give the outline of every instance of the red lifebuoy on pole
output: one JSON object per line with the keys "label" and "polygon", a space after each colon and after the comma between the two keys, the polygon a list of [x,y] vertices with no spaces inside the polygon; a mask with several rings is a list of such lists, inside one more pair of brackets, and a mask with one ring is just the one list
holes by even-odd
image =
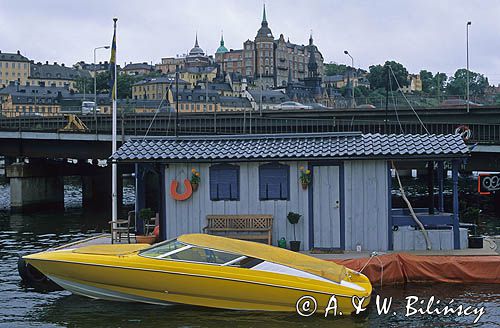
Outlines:
{"label": "red lifebuoy on pole", "polygon": [[464,141],[468,141],[472,136],[472,132],[468,126],[466,125],[459,125],[455,130],[455,134],[457,134],[461,136]]}
{"label": "red lifebuoy on pole", "polygon": [[177,191],[178,184],[179,184],[177,180],[172,180],[170,188],[170,193],[172,198],[176,200],[182,201],[186,200],[190,198],[193,192],[192,186],[189,180],[188,179],[184,179],[184,192],[180,195]]}

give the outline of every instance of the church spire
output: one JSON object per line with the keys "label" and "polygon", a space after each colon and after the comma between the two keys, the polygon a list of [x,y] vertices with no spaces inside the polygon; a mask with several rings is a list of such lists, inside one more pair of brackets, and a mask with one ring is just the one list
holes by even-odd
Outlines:
{"label": "church spire", "polygon": [[221,31],[221,35],[220,46],[224,46],[223,31]]}
{"label": "church spire", "polygon": [[197,36],[197,32],[196,30],[195,43],[194,47],[199,47]]}
{"label": "church spire", "polygon": [[264,23],[267,24],[266,13],[265,4],[264,2],[263,8],[263,12],[262,25],[264,25]]}

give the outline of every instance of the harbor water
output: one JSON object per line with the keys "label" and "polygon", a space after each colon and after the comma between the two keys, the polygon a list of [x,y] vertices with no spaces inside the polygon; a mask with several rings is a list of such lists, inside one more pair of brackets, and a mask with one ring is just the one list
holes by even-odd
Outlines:
{"label": "harbor water", "polygon": [[[185,306],[163,307],[143,304],[114,302],[94,300],[74,295],[66,291],[48,292],[40,292],[22,284],[17,272],[17,261],[19,256],[39,251],[77,239],[87,237],[106,229],[109,215],[105,210],[90,212],[81,207],[81,191],[78,183],[70,180],[65,185],[65,209],[64,213],[25,214],[11,214],[8,207],[9,201],[9,185],[5,182],[0,182],[0,327],[206,327],[331,327],[399,327],[403,326],[420,327],[461,327],[465,326],[496,327],[500,321],[500,285],[486,284],[457,285],[453,284],[411,284],[399,286],[383,286],[375,291],[383,298],[393,297],[393,304],[389,313],[385,315],[379,315],[373,301],[366,314],[357,316],[324,318],[320,313],[309,317],[302,317],[295,313],[264,313],[231,311]],[[417,314],[406,317],[406,298],[410,296],[415,296],[426,301],[432,296],[447,304],[452,300],[454,305],[484,307],[484,313],[476,324],[472,324],[476,316],[470,316]],[[124,198],[126,203],[130,205],[133,201],[133,185],[125,183]],[[486,229],[494,233],[498,230],[498,220]]]}

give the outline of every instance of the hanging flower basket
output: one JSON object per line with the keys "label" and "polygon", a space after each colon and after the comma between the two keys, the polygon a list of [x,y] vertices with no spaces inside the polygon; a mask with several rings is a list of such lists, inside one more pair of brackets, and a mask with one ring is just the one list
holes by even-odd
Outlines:
{"label": "hanging flower basket", "polygon": [[300,173],[299,180],[302,186],[302,190],[306,190],[311,182],[311,172],[309,169],[305,169],[302,165],[300,168]]}
{"label": "hanging flower basket", "polygon": [[200,173],[194,168],[192,168],[191,172],[192,172],[191,176],[190,181],[192,188],[193,192],[195,192],[198,190],[199,184],[201,180]]}

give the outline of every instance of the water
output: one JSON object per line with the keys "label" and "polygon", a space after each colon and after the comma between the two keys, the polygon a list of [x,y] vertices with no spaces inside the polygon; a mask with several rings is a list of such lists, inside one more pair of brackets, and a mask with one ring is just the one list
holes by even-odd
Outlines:
{"label": "water", "polygon": [[[70,180],[65,189],[65,212],[30,215],[10,214],[7,209],[9,200],[7,183],[0,183],[0,327],[202,327],[223,327],[227,326],[242,327],[348,327],[398,327],[402,326],[423,327],[432,327],[436,326],[457,327],[470,326],[475,316],[470,317],[417,315],[405,318],[405,298],[411,294],[427,300],[432,295],[446,303],[453,299],[455,304],[478,306],[484,306],[486,312],[475,327],[494,327],[500,322],[500,285],[464,285],[444,284],[424,285],[414,284],[394,287],[386,286],[377,291],[384,297],[393,297],[394,304],[389,315],[378,315],[373,302],[367,315],[337,318],[331,316],[326,319],[320,315],[304,318],[292,313],[264,313],[231,311],[184,306],[164,307],[141,304],[90,300],[64,291],[42,293],[23,285],[17,273],[17,262],[18,256],[39,251],[77,239],[90,236],[107,228],[109,214],[103,211],[89,212],[81,209],[81,197],[78,184]],[[130,203],[133,199],[133,189],[131,185],[125,184],[125,202]]]}

